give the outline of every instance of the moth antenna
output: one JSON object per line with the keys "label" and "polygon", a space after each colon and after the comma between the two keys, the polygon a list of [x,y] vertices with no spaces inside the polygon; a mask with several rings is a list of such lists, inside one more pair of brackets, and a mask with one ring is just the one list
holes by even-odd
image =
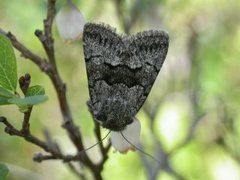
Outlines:
{"label": "moth antenna", "polygon": [[149,157],[155,161],[159,163],[161,163],[160,160],[159,160],[152,155],[146,152],[140,148],[135,145],[126,138],[122,132],[121,130],[120,132],[121,134],[124,139],[125,140],[132,146],[140,152]]}
{"label": "moth antenna", "polygon": [[81,153],[85,152],[91,149],[104,141],[109,135],[111,131],[111,129],[102,139],[91,146],[79,152]]}

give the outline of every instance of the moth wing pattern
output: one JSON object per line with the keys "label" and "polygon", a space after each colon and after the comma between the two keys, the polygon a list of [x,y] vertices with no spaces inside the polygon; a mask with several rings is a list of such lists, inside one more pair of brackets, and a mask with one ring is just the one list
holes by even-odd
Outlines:
{"label": "moth wing pattern", "polygon": [[157,31],[149,30],[151,31],[146,31],[138,33],[135,35],[126,38],[126,44],[128,44],[129,51],[133,54],[130,59],[131,60],[126,62],[129,68],[135,69],[135,77],[138,78],[138,84],[144,87],[143,101],[139,102],[137,108],[139,110],[145,101],[155,81],[165,59],[168,51],[169,39],[168,34],[164,31]]}
{"label": "moth wing pattern", "polygon": [[93,114],[94,118],[102,123],[102,126],[112,130],[119,131],[125,128],[126,125],[132,122],[132,117],[134,117],[146,99],[148,95],[167,54],[168,46],[168,35],[163,31],[147,31],[131,36],[119,36],[112,27],[100,24],[87,23],[84,27],[83,37],[84,47],[84,53],[86,64],[88,78],[90,99],[90,109]]}

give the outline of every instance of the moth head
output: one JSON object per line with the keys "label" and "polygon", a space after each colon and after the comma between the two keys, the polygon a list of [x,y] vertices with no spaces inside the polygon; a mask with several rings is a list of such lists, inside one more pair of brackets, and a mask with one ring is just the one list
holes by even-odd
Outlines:
{"label": "moth head", "polygon": [[132,123],[132,121],[133,123],[132,118],[128,118],[122,119],[119,120],[110,118],[111,119],[107,119],[107,121],[103,122],[102,125],[104,127],[114,131],[120,131],[125,129],[127,125]]}
{"label": "moth head", "polygon": [[119,131],[124,130],[127,125],[132,123],[133,122],[132,118],[127,117],[123,117],[121,118],[115,117],[115,118],[106,114],[104,114],[96,116],[96,120],[100,123],[102,127],[109,129],[113,131]]}
{"label": "moth head", "polygon": [[110,98],[106,102],[102,104],[100,109],[96,115],[95,113],[95,116],[96,120],[100,123],[102,127],[115,131],[119,131],[124,130],[127,125],[132,123],[133,121],[133,120],[130,113],[131,113],[130,109],[127,105],[122,102],[124,101],[117,99],[118,100],[114,100]]}

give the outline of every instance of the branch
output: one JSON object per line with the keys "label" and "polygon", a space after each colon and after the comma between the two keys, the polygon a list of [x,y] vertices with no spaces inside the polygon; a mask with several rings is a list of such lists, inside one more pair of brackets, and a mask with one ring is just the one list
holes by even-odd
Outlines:
{"label": "branch", "polygon": [[57,93],[64,122],[62,126],[66,129],[70,138],[79,151],[83,150],[84,149],[80,133],[78,127],[74,124],[66,97],[66,87],[64,83],[62,81],[56,67],[55,60],[54,52],[52,35],[51,30],[52,22],[54,17],[55,7],[54,8],[56,0],[49,0],[48,3],[48,13],[47,18],[44,22],[45,26],[45,34],[40,34],[42,35],[38,37],[41,41],[48,56],[49,63],[47,60],[40,57],[27,48],[21,43],[20,43],[14,35],[10,32],[5,32],[4,30],[0,29],[0,33],[1,33],[7,36],[10,40],[15,48],[21,53],[22,57],[24,57],[30,60],[36,64],[40,69],[48,75],[52,82]]}
{"label": "branch", "polygon": [[[47,55],[47,59],[42,58],[37,55],[27,48],[21,43],[17,39],[13,34],[9,32],[7,33],[0,29],[0,33],[6,35],[10,40],[15,48],[20,52],[23,57],[30,60],[36,64],[42,71],[46,73],[52,82],[57,95],[63,119],[62,127],[67,131],[68,135],[72,142],[75,146],[78,151],[76,155],[65,155],[61,153],[60,149],[57,144],[52,141],[47,131],[45,133],[46,142],[39,139],[31,134],[30,129],[30,123],[29,123],[32,107],[25,113],[24,112],[24,117],[21,130],[16,129],[6,118],[2,117],[0,118],[0,122],[6,125],[5,132],[11,135],[22,137],[26,140],[40,147],[51,154],[47,155],[38,155],[34,157],[34,160],[40,162],[44,160],[56,159],[60,159],[66,162],[73,161],[79,161],[90,169],[95,179],[102,180],[101,173],[102,168],[103,170],[103,165],[108,158],[107,154],[110,148],[110,142],[105,148],[102,143],[100,146],[101,152],[103,157],[101,162],[98,164],[94,164],[84,150],[83,141],[79,129],[75,124],[73,120],[66,96],[66,86],[64,82],[63,82],[57,69],[55,56],[54,49],[54,41],[52,37],[52,25],[55,13],[55,6],[56,0],[48,0],[48,7],[47,16],[44,22],[44,31],[36,30],[35,34],[40,40]],[[99,124],[95,131],[97,139],[101,138],[100,130]],[[69,165],[71,169],[74,166]]]}
{"label": "branch", "polygon": [[54,51],[54,41],[52,37],[52,27],[53,21],[55,14],[55,6],[56,0],[48,0],[48,6],[47,17],[44,21],[44,32],[40,30],[36,30],[35,33],[35,34],[39,39],[41,41],[47,55],[49,60],[53,66],[54,67],[56,68],[56,63]]}
{"label": "branch", "polygon": [[100,130],[100,126],[99,123],[97,123],[94,119],[94,123],[95,127],[94,129],[95,135],[97,139],[97,140],[99,143],[101,153],[104,154],[105,149],[103,145],[102,138]]}
{"label": "branch", "polygon": [[[52,146],[52,140],[50,140],[47,142],[42,141],[34,136],[28,131],[18,130],[4,117],[0,117],[0,123],[2,123],[6,126],[5,131],[7,134],[22,137],[27,141],[40,147],[46,151],[47,152],[51,153],[51,155],[44,155],[41,153],[36,154],[33,158],[33,160],[37,162],[41,162],[47,160],[63,160],[63,162],[66,162],[73,172],[83,179],[86,179],[84,175],[76,170],[76,168],[69,162],[72,161],[82,161],[84,157],[79,153],[76,155],[63,155],[60,151],[56,146]],[[49,135],[46,136],[48,136],[48,139],[50,139]],[[29,112],[25,114],[30,114],[30,112]],[[44,132],[47,134],[46,131]],[[23,117],[26,118],[26,116]]]}
{"label": "branch", "polygon": [[54,46],[54,42],[52,36],[52,26],[55,14],[55,6],[56,0],[48,0],[48,4],[47,19],[44,20],[44,32],[46,40],[47,41],[43,42],[44,47],[49,59],[54,66],[55,68],[56,66],[55,61]]}
{"label": "branch", "polygon": [[34,155],[33,160],[37,162],[41,162],[47,160],[63,160],[63,162],[78,161],[82,159],[80,155],[79,154],[75,155],[65,155],[61,154],[60,156],[50,155],[45,155],[41,153],[38,153]]}
{"label": "branch", "polygon": [[30,123],[29,123],[32,110],[32,107],[28,107],[30,108],[25,112],[24,113],[24,117],[22,125],[22,129],[20,131],[24,134],[30,134]]}
{"label": "branch", "polygon": [[12,44],[15,48],[16,49],[21,53],[21,56],[25,58],[30,60],[38,66],[42,71],[47,73],[51,67],[51,65],[44,59],[40,57],[27,48],[21,43],[18,40],[11,32],[7,32],[2,29],[0,29],[0,33],[8,37]]}
{"label": "branch", "polygon": [[22,137],[27,141],[40,147],[43,149],[47,152],[52,152],[51,150],[45,142],[32,135],[30,132],[20,131],[18,130],[9,122],[8,121],[5,117],[0,117],[0,123],[2,123],[6,126],[5,128],[5,132],[10,135],[13,136],[11,135]]}
{"label": "branch", "polygon": [[[40,31],[41,30],[36,30],[35,34],[39,39],[41,41],[44,48],[48,57],[49,62],[52,66],[51,71],[47,73],[52,82],[57,93],[63,118],[63,123],[62,127],[66,129],[71,140],[74,144],[77,147],[78,151],[82,151],[84,148],[81,136],[78,127],[74,124],[70,110],[66,96],[66,86],[62,81],[57,69],[55,61],[54,48],[54,42],[52,36],[52,25],[55,13],[55,6],[56,0],[48,0],[48,8],[47,17],[44,21],[44,32]],[[89,159],[86,154],[86,158],[89,163],[90,163],[90,159]]]}
{"label": "branch", "polygon": [[80,179],[86,180],[86,178],[84,174],[84,173],[78,171],[76,168],[71,162],[74,161],[78,162],[82,160],[82,159],[81,155],[77,154],[78,155],[65,155],[57,156],[49,155],[45,155],[41,153],[36,154],[33,158],[33,160],[40,163],[41,162],[47,160],[63,160],[64,163],[68,163],[67,164],[72,171],[73,172],[78,176],[82,178]]}

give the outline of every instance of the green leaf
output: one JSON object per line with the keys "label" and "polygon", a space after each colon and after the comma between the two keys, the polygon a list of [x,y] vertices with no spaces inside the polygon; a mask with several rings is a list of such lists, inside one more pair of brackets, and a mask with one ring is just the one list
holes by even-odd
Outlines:
{"label": "green leaf", "polygon": [[16,97],[8,99],[8,102],[14,104],[19,105],[17,106],[33,105],[39,104],[46,101],[48,98],[47,96],[41,95],[37,95],[35,96],[31,96],[23,98],[20,98]]}
{"label": "green leaf", "polygon": [[44,95],[45,94],[45,90],[42,86],[38,85],[34,85],[36,86],[32,86],[27,89],[26,95],[27,97],[31,96],[40,95]]}
{"label": "green leaf", "polygon": [[16,59],[12,45],[9,39],[5,36],[0,34],[0,84],[2,87],[11,91],[15,91],[16,90],[17,82],[17,68]]}
{"label": "green leaf", "polygon": [[0,96],[5,97],[14,97],[15,95],[7,90],[0,86]]}
{"label": "green leaf", "polygon": [[6,165],[2,164],[0,164],[0,180],[5,180],[7,176],[7,175],[9,172],[9,170]]}
{"label": "green leaf", "polygon": [[0,96],[0,105],[6,105],[10,104],[8,101],[9,98],[8,97],[4,97]]}

